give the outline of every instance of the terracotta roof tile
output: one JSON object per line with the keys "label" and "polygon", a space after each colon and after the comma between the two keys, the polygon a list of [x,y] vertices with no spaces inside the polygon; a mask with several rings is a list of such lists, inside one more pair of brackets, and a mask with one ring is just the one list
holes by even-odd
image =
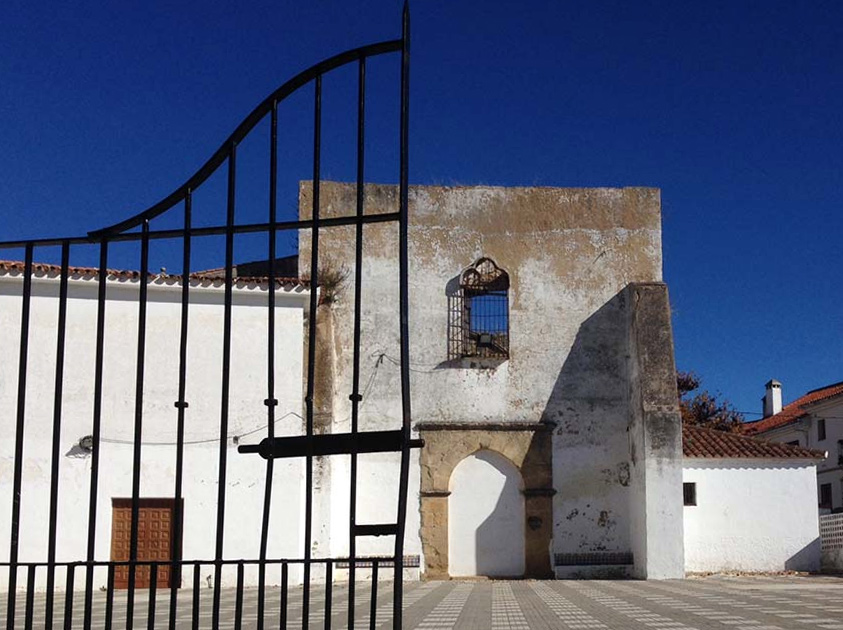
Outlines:
{"label": "terracotta roof tile", "polygon": [[754,435],[792,423],[807,415],[808,411],[805,407],[811,404],[839,395],[843,393],[843,381],[813,390],[794,401],[784,406],[780,412],[757,421],[746,423],[743,428],[743,432],[748,435]]}
{"label": "terracotta roof tile", "polygon": [[822,459],[826,458],[826,452],[822,451],[773,442],[737,434],[685,425],[683,425],[683,453],[686,458],[756,458],[799,459]]}
{"label": "terracotta roof tile", "polygon": [[[57,265],[34,262],[32,266],[33,270],[33,276],[39,278],[51,278],[58,277],[61,272],[61,266]],[[205,273],[191,273],[189,277],[192,282],[200,283],[204,286],[223,286],[225,278],[217,274]],[[157,273],[148,273],[148,283],[163,285],[176,285],[181,283],[182,276],[177,274]],[[68,269],[70,278],[77,279],[98,279],[100,269],[91,267],[80,267],[72,266]],[[107,269],[109,280],[124,281],[137,281],[140,277],[140,272],[136,270],[127,270]],[[24,271],[25,265],[24,261],[10,261],[0,260],[0,275],[21,275]],[[276,286],[284,288],[307,288],[310,284],[307,279],[288,277],[277,277]],[[234,285],[240,287],[262,285],[267,283],[267,277],[240,276],[234,278]]]}

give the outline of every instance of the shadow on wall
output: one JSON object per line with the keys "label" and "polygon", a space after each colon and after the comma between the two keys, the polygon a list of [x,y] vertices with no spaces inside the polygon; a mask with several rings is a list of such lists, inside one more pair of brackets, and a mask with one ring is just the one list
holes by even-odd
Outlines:
{"label": "shadow on wall", "polygon": [[525,570],[525,551],[524,542],[525,514],[521,475],[516,466],[500,454],[485,449],[466,457],[454,470],[451,480],[451,495],[449,501],[450,545],[450,575],[458,576],[523,577]]}
{"label": "shadow on wall", "polygon": [[553,485],[557,492],[554,501],[554,547],[556,553],[562,554],[564,564],[581,564],[587,560],[579,554],[616,554],[630,551],[629,518],[630,453],[628,436],[629,408],[629,329],[627,306],[627,290],[623,289],[599,307],[579,326],[572,347],[561,368],[542,415],[542,422],[555,424],[553,440]]}
{"label": "shadow on wall", "polygon": [[525,514],[521,475],[513,464],[499,455],[489,452],[482,452],[475,455],[498,470],[505,480],[497,501],[490,515],[481,523],[476,532],[477,566],[477,574],[495,577],[522,577],[524,573],[524,534]]}
{"label": "shadow on wall", "polygon": [[792,571],[796,571],[815,572],[820,570],[822,553],[821,548],[821,539],[818,537],[785,561],[785,570]]}

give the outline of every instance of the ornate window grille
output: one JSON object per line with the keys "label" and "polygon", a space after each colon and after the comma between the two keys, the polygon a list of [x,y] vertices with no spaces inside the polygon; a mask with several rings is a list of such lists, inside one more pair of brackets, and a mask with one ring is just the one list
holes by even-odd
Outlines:
{"label": "ornate window grille", "polygon": [[458,291],[449,299],[449,342],[448,354],[450,360],[465,358],[509,358],[509,314],[508,301],[509,279],[507,272],[498,267],[494,261],[485,257],[479,259],[460,274]]}

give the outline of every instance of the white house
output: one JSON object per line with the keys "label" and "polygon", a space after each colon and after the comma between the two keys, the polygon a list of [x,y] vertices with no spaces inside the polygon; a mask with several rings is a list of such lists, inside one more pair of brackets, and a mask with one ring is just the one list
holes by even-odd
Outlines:
{"label": "white house", "polygon": [[828,457],[817,465],[818,485],[817,502],[822,512],[843,511],[843,382],[824,386],[810,391],[787,405],[782,406],[782,387],[780,382],[772,380],[767,383],[765,396],[762,400],[765,417],[758,421],[745,425],[745,433],[769,440],[828,452]]}
{"label": "white house", "polygon": [[801,571],[819,571],[821,552],[818,515],[815,506],[817,465],[825,456],[824,452],[791,445],[774,443],[741,435],[686,426],[683,430],[683,471],[685,567],[688,572],[748,571],[753,572],[794,570]]}
{"label": "white house", "polygon": [[[182,540],[162,540],[163,560],[174,550],[186,559],[214,559],[218,484],[220,396],[222,360],[223,292],[221,277],[195,275],[190,277],[184,463]],[[257,442],[266,435],[267,304],[268,284],[260,279],[237,278],[233,291],[229,433],[224,438],[227,450],[225,556],[257,558],[266,466],[259,457],[238,455],[237,443]],[[130,519],[126,501],[132,497],[132,463],[135,408],[135,366],[138,338],[138,292],[140,283],[137,272],[108,271],[105,312],[101,443],[98,482],[95,552],[97,560],[128,559],[123,532]],[[58,465],[57,562],[83,560],[87,549],[96,332],[98,270],[78,267],[70,270]],[[176,441],[182,277],[163,274],[149,275],[140,493],[142,522],[172,537]],[[47,558],[51,483],[59,279],[60,267],[35,264],[32,285],[21,507],[20,561],[42,562]],[[295,278],[277,282],[275,317],[277,435],[301,433],[303,328],[310,288]],[[4,334],[0,353],[0,413],[5,427],[15,427],[23,263],[1,262],[0,267],[0,329]],[[301,464],[295,460],[276,462],[268,553],[275,557],[296,556],[301,553]],[[0,443],[0,557],[7,561],[15,440],[10,432]],[[105,584],[105,570],[97,570],[95,587]],[[152,560],[151,549],[141,548],[139,557]],[[44,572],[37,571],[37,587],[43,587]],[[0,590],[8,576],[3,570]],[[57,585],[65,584],[60,570]],[[226,571],[224,583],[234,578]]]}

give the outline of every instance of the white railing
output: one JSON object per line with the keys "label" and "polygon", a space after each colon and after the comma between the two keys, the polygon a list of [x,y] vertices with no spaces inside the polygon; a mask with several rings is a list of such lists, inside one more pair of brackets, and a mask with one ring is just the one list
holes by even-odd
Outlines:
{"label": "white railing", "polygon": [[833,514],[831,515],[823,515],[819,516],[821,544],[823,550],[843,549],[843,514]]}

